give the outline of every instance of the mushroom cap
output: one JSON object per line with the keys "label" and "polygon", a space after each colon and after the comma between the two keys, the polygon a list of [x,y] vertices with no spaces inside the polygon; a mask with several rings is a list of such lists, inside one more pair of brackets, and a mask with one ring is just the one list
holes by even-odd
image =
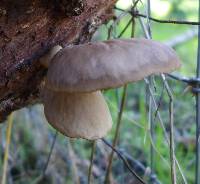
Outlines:
{"label": "mushroom cap", "polygon": [[168,73],[180,67],[180,61],[174,50],[168,46],[156,41],[144,39],[132,38],[134,39],[120,39],[89,43],[65,48],[58,52],[56,56],[53,58],[47,74],[47,79],[46,84],[47,88],[57,91],[76,92],[89,92],[104,89],[115,88],[131,82],[135,82],[144,78],[152,74]]}
{"label": "mushroom cap", "polygon": [[76,138],[82,138],[86,139],[93,140],[104,137],[111,128],[112,126],[112,119],[107,105],[105,101],[103,96],[100,91],[96,92],[88,93],[75,93],[57,92],[45,89],[44,89],[43,93],[44,111],[46,117],[49,123],[56,129],[65,135],[69,137]]}

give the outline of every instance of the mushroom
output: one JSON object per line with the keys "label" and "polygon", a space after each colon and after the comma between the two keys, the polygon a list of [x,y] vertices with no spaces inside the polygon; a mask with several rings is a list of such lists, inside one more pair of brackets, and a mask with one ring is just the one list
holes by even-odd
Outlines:
{"label": "mushroom", "polygon": [[43,99],[44,101],[44,112],[48,121],[54,128],[58,130],[65,135],[72,138],[83,138],[91,140],[97,139],[105,136],[107,132],[111,129],[112,125],[112,119],[107,105],[100,91],[96,92],[88,93],[69,93],[61,91],[57,92],[50,90],[45,90],[45,94]]}
{"label": "mushroom", "polygon": [[[112,120],[109,109],[100,91],[95,92],[91,93],[68,93],[64,91],[55,91],[47,89],[44,87],[41,92],[41,96],[44,104],[44,112],[47,119],[50,124],[56,129],[60,132],[69,137],[74,138],[83,138],[91,140],[94,140],[105,136],[107,132],[111,129],[112,125]],[[51,66],[51,60],[56,53],[63,47],[59,46],[55,46],[44,56],[40,59],[40,63],[45,67]]]}
{"label": "mushroom", "polygon": [[112,121],[108,108],[99,90],[119,87],[128,83],[140,80],[152,74],[168,73],[180,67],[180,60],[173,49],[159,42],[145,39],[120,39],[98,42],[88,43],[65,48],[59,51],[53,58],[49,66],[45,85],[44,96],[44,109],[45,115],[50,124],[69,137],[75,137],[89,139],[95,139],[100,138],[106,134],[111,127]]}
{"label": "mushroom", "polygon": [[84,44],[62,49],[53,59],[48,71],[47,76],[46,87],[55,91],[78,92],[88,92],[119,87],[125,84],[143,79],[152,74],[168,73],[180,67],[180,61],[174,50],[166,45],[156,41],[144,39],[132,38],[134,39],[122,39],[110,40],[102,42],[97,42]]}

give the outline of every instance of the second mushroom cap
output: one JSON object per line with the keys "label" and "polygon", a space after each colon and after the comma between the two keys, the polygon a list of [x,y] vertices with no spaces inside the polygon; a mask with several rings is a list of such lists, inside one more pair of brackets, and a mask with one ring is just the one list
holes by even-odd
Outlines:
{"label": "second mushroom cap", "polygon": [[47,119],[50,124],[60,132],[69,137],[76,138],[82,138],[86,139],[93,140],[104,137],[111,128],[112,126],[112,120],[109,109],[103,96],[100,91],[96,92],[88,93],[75,93],[57,92],[50,90],[44,89],[43,94],[44,112]]}

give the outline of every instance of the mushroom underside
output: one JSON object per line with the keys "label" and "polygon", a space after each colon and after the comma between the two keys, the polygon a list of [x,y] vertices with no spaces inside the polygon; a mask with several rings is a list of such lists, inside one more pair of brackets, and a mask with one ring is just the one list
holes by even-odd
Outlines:
{"label": "mushroom underside", "polygon": [[43,94],[44,110],[45,115],[49,123],[56,129],[63,134],[69,137],[74,138],[82,138],[86,139],[93,140],[104,137],[111,128],[112,126],[112,119],[107,105],[103,96],[100,91],[89,93],[77,93],[57,92],[50,90],[44,90]]}

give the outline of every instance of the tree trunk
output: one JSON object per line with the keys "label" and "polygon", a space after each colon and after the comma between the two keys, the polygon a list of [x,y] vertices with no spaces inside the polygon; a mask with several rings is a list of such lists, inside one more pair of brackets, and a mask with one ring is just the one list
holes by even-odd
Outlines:
{"label": "tree trunk", "polygon": [[0,123],[6,118],[8,114],[15,110],[40,101],[39,94],[39,89],[47,70],[38,62],[39,58],[42,56],[52,47],[59,44],[63,46],[70,44],[77,44],[89,41],[96,28],[103,23],[113,17],[112,9],[115,2],[115,0],[16,0],[0,0]]}

